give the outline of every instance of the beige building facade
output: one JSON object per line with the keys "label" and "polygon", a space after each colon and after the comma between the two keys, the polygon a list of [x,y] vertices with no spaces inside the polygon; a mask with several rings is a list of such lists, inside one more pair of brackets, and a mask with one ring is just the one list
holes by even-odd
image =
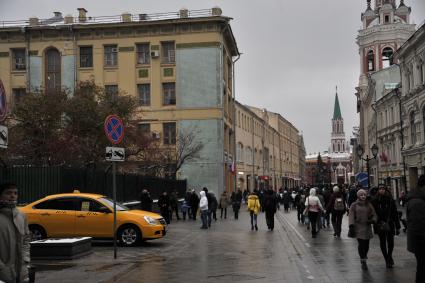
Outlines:
{"label": "beige building facade", "polygon": [[250,190],[263,188],[267,186],[277,189],[283,187],[292,188],[301,185],[300,163],[305,162],[304,156],[300,156],[300,138],[298,130],[288,121],[278,113],[269,112],[268,110],[240,104],[242,103],[236,102],[236,128],[237,160],[236,172],[237,174],[237,187],[243,190]]}
{"label": "beige building facade", "polygon": [[92,80],[109,92],[123,91],[136,97],[139,101],[139,109],[135,117],[143,131],[150,132],[161,141],[161,146],[174,147],[178,145],[178,132],[196,130],[198,142],[204,145],[198,159],[184,164],[177,176],[181,179],[187,179],[189,187],[198,190],[205,186],[217,193],[234,190],[235,178],[228,165],[235,155],[234,103],[233,67],[239,52],[230,24],[231,18],[223,16],[220,8],[192,11],[183,9],[176,13],[164,14],[123,14],[117,17],[89,17],[85,9],[79,7],[77,16],[64,16],[58,11],[49,19],[31,18],[27,21],[3,22],[0,31],[0,76],[5,88],[10,110],[21,95],[41,87],[49,91],[60,88],[68,90],[71,96],[80,81]]}
{"label": "beige building facade", "polygon": [[420,175],[425,174],[425,24],[423,23],[416,31],[396,52],[396,56],[400,62],[401,76],[401,97],[402,109],[401,113],[404,137],[404,146],[401,153],[405,163],[407,189],[415,188]]}

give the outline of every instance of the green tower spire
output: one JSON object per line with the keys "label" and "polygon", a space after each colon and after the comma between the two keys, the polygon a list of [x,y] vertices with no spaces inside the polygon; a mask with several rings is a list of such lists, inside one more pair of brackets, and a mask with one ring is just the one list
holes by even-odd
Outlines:
{"label": "green tower spire", "polygon": [[339,103],[337,91],[337,86],[336,88],[336,93],[335,97],[334,110],[333,119],[342,119],[342,117]]}

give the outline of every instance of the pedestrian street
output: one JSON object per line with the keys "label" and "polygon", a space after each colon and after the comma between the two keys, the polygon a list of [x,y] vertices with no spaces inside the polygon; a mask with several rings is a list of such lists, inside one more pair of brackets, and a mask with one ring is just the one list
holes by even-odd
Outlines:
{"label": "pedestrian street", "polygon": [[209,230],[200,230],[200,221],[173,221],[169,226],[168,234],[162,239],[146,242],[137,247],[127,248],[122,247],[118,249],[118,260],[113,260],[113,245],[109,242],[95,241],[93,253],[85,257],[70,261],[35,262],[38,269],[36,276],[38,282],[113,282],[291,282],[404,282],[414,282],[415,266],[414,256],[406,251],[406,235],[403,233],[395,239],[394,255],[395,265],[393,269],[387,269],[379,248],[379,240],[376,236],[371,240],[368,263],[369,271],[361,271],[356,239],[347,238],[347,216],[343,221],[343,230],[341,239],[334,239],[332,228],[323,228],[316,239],[311,238],[310,230],[296,220],[296,210],[285,213],[281,209],[275,216],[275,228],[273,232],[267,230],[264,213],[260,213],[258,217],[259,231],[251,231],[246,207],[242,206],[238,221],[234,220],[231,212],[226,219],[218,219]]}

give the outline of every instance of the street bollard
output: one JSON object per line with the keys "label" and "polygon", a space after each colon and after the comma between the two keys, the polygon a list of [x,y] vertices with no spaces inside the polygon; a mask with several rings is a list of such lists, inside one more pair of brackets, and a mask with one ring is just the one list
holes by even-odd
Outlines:
{"label": "street bollard", "polygon": [[29,283],[34,283],[35,281],[35,277],[36,269],[33,265],[29,265],[28,268]]}

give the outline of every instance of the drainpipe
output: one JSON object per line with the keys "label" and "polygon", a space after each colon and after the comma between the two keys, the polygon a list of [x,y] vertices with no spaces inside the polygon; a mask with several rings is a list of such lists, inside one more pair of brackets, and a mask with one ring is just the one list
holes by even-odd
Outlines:
{"label": "drainpipe", "polygon": [[73,39],[74,55],[74,88],[73,95],[75,95],[76,90],[78,82],[77,75],[77,59],[78,61],[77,52],[77,48],[76,33],[74,27],[73,29],[73,25],[70,26],[70,31],[71,31],[73,35]]}
{"label": "drainpipe", "polygon": [[252,116],[251,124],[252,140],[252,145],[251,149],[252,153],[252,192],[255,188],[255,159],[254,142],[254,116]]}
{"label": "drainpipe", "polygon": [[27,33],[27,27],[22,27],[22,33],[24,33],[26,44],[26,55],[25,53],[26,59],[26,64],[27,62],[26,71],[27,79],[26,88],[29,93],[31,90],[31,86],[30,67],[30,54],[29,56],[30,48],[30,35],[28,31]]}
{"label": "drainpipe", "polygon": [[233,125],[234,133],[233,131],[234,137],[234,159],[233,161],[235,165],[234,166],[235,170],[234,175],[234,190],[236,193],[237,189],[237,146],[236,141],[237,143],[236,134],[236,109],[235,105],[236,101],[235,84],[235,64],[240,58],[240,54],[238,54],[237,58],[233,61],[232,62],[232,79],[233,77],[232,84],[233,104]]}
{"label": "drainpipe", "polygon": [[405,157],[402,153],[404,146],[404,132],[403,128],[402,111],[402,92],[401,94],[400,90],[402,87],[402,76],[401,67],[399,63],[395,63],[394,65],[397,65],[399,69],[400,75],[400,82],[398,86],[395,90],[396,95],[399,101],[399,111],[400,127],[401,143],[401,147],[400,152],[402,159],[403,171],[404,177],[403,175],[403,180],[404,190],[407,192],[411,190],[407,190],[407,183],[406,168]]}

